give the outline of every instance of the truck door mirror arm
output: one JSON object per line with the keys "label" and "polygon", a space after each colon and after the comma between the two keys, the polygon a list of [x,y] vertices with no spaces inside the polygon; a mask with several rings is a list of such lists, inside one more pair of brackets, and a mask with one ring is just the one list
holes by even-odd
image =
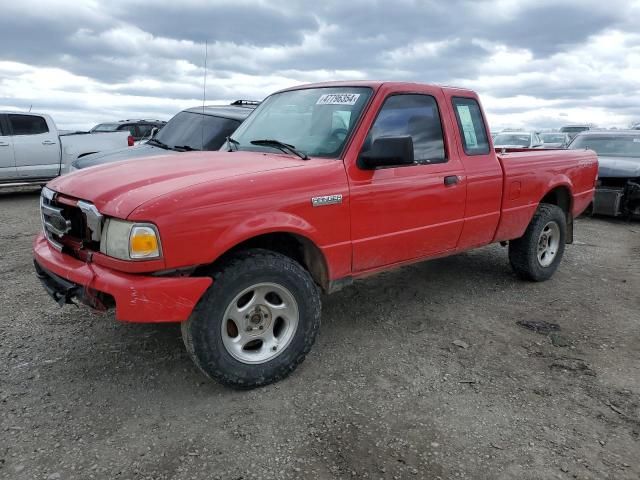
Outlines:
{"label": "truck door mirror arm", "polygon": [[357,162],[358,167],[362,169],[369,170],[384,167],[410,165],[414,163],[414,153],[412,136],[387,136],[381,137],[375,139],[370,149],[360,153]]}

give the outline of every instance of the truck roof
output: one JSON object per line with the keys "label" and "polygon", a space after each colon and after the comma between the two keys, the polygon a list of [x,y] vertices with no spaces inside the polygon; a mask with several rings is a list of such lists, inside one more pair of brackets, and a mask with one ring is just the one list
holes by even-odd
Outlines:
{"label": "truck roof", "polygon": [[591,130],[578,133],[581,136],[638,136],[640,133],[638,130],[628,129],[621,129],[617,130]]}
{"label": "truck roof", "polygon": [[49,114],[40,113],[38,112],[28,111],[8,110],[0,110],[0,114],[15,114],[24,115],[45,116],[49,116]]}
{"label": "truck roof", "polygon": [[193,107],[185,109],[184,111],[203,114],[205,115],[216,116],[242,121],[256,108],[256,105],[204,105],[206,106]]}
{"label": "truck roof", "polygon": [[395,87],[405,89],[413,86],[422,88],[426,86],[429,87],[440,88],[447,91],[469,95],[476,97],[476,93],[472,90],[458,87],[414,82],[378,81],[374,80],[355,80],[353,81],[342,81],[322,82],[299,85],[283,89],[276,93],[284,91],[297,90],[312,88],[331,87],[368,87],[376,90],[383,86]]}

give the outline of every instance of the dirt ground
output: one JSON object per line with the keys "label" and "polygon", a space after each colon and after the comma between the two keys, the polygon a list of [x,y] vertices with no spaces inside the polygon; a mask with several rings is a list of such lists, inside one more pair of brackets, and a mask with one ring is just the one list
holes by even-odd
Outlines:
{"label": "dirt ground", "polygon": [[[0,193],[0,479],[243,479],[308,478],[639,479],[640,471],[640,223],[588,218],[576,221],[576,243],[568,247],[562,265],[553,279],[539,285],[516,280],[501,246],[492,246],[469,253],[405,268],[367,279],[324,299],[323,323],[318,341],[305,362],[292,376],[276,385],[247,392],[231,391],[205,379],[187,357],[176,325],[136,325],[117,323],[111,315],[96,315],[83,308],[58,308],[43,291],[32,270],[30,245],[39,225],[37,192]],[[560,330],[548,336],[522,328],[516,321],[544,321],[558,323]]]}

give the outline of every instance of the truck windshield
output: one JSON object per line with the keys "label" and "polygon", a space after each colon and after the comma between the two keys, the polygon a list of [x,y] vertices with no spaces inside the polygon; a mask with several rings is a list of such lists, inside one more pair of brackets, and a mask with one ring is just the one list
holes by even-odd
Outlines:
{"label": "truck windshield", "polygon": [[120,124],[116,123],[113,123],[109,124],[100,124],[91,129],[91,132],[113,132],[117,131]]}
{"label": "truck windshield", "polygon": [[544,133],[540,135],[544,143],[564,143],[565,141],[565,135],[563,134]]}
{"label": "truck windshield", "polygon": [[151,141],[152,145],[154,140],[165,145],[169,148],[181,150],[218,150],[229,135],[231,135],[241,122],[237,120],[188,111],[183,111],[172,117],[169,121],[155,136]]}
{"label": "truck windshield", "polygon": [[529,134],[498,134],[494,140],[494,146],[518,146],[527,147],[531,144],[531,139]]}
{"label": "truck windshield", "polygon": [[636,157],[640,158],[640,135],[585,135],[577,136],[570,146],[569,149],[589,149],[593,150],[600,156],[623,157]]}
{"label": "truck windshield", "polygon": [[572,127],[562,127],[559,132],[568,133],[578,133],[584,131],[589,130],[589,126],[576,126]]}
{"label": "truck windshield", "polygon": [[223,147],[232,150],[269,151],[282,151],[275,143],[265,142],[274,140],[291,146],[304,155],[328,158],[338,158],[342,153],[347,139],[354,128],[372,92],[369,87],[322,87],[287,91],[275,94],[267,98],[233,135],[231,142]]}

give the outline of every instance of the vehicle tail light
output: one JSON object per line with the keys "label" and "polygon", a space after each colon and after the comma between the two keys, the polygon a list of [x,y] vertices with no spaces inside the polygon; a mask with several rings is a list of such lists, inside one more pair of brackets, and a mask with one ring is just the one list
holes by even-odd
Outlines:
{"label": "vehicle tail light", "polygon": [[127,140],[128,142],[128,146],[134,146],[135,142],[134,137],[131,135],[129,135]]}

